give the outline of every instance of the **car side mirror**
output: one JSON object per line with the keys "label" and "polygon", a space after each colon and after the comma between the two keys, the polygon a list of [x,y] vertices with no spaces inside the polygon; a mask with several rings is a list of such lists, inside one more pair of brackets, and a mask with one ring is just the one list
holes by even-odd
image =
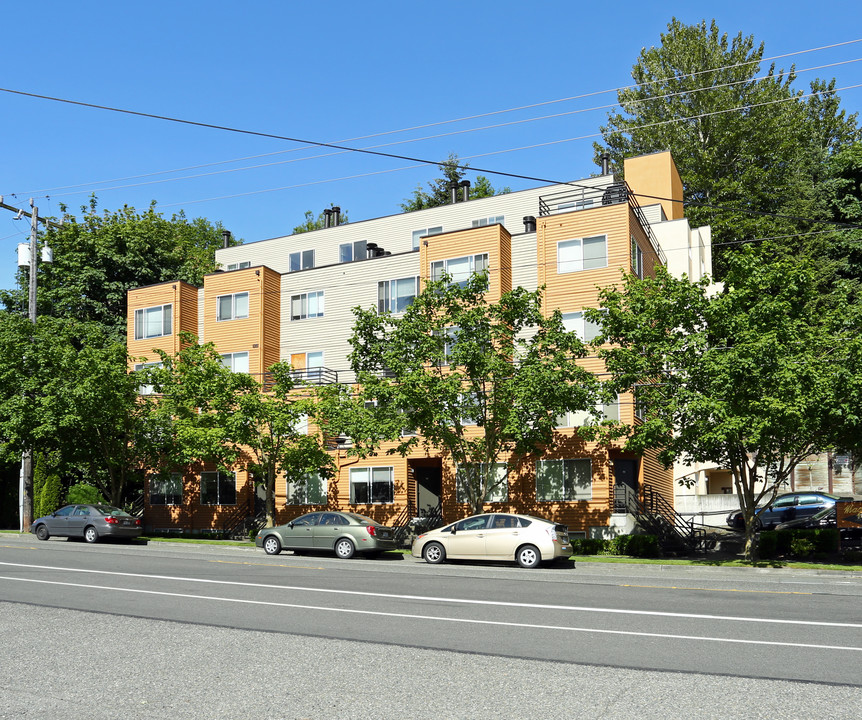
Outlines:
{"label": "car side mirror", "polygon": [[293,529],[294,525],[294,523],[293,522],[289,522],[287,526],[289,527],[287,528]]}
{"label": "car side mirror", "polygon": [[453,526],[450,531],[451,534],[456,534],[456,528]]}

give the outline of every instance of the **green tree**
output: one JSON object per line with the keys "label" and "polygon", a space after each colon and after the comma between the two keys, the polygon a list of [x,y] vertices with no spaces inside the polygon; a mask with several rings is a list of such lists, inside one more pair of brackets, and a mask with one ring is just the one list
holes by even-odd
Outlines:
{"label": "green tree", "polygon": [[[822,187],[833,220],[862,226],[862,140],[837,152],[830,158],[826,171],[827,178]],[[830,257],[834,262],[834,269],[838,277],[862,283],[862,229],[847,229],[823,236],[824,256]]]}
{"label": "green tree", "polygon": [[52,513],[60,507],[63,494],[63,486],[59,475],[52,466],[51,457],[43,453],[38,453],[36,457],[33,485],[34,517],[43,517]]}
{"label": "green tree", "polygon": [[[814,81],[807,101],[793,87],[795,71],[776,70],[774,63],[761,75],[764,46],[739,33],[731,39],[720,32],[715,22],[687,25],[673,18],[658,47],[643,48],[631,72],[635,85],[618,91],[621,112],[613,111],[602,129],[604,144],[595,144],[596,156],[608,151],[616,168],[621,170],[623,158],[663,150],[671,150],[683,181],[688,218],[696,225],[712,224],[713,237],[731,240],[808,230],[808,226],[792,220],[778,220],[768,214],[779,213],[824,219],[826,210],[816,187],[822,176],[824,160],[859,137],[855,114],[847,117],[834,90],[834,82]],[[717,275],[724,274],[726,252],[719,246],[716,255]],[[787,241],[798,245],[799,237]]]}
{"label": "green tree", "polygon": [[[303,223],[293,228],[292,234],[299,234],[326,228],[326,214],[324,210],[315,218],[312,210],[306,210]],[[344,225],[350,223],[346,211],[342,211],[339,216],[338,225]],[[335,207],[333,204],[331,207]]]}
{"label": "green tree", "polygon": [[[435,179],[427,184],[428,190],[424,190],[420,183],[413,192],[413,196],[401,203],[402,210],[408,212],[451,204],[451,194],[450,185],[455,184],[460,184],[466,177],[469,166],[466,162],[460,162],[456,154],[450,153],[448,160],[438,166],[443,176]],[[505,187],[499,190],[494,189],[487,177],[479,175],[473,182],[470,191],[470,199],[477,199],[507,193],[511,191],[509,187]],[[461,201],[461,193],[459,189],[457,197]]]}
{"label": "green tree", "polygon": [[557,417],[569,410],[595,409],[596,378],[575,362],[587,352],[577,336],[564,330],[559,312],[545,318],[541,311],[541,291],[528,292],[521,287],[506,293],[496,302],[486,301],[487,275],[482,272],[461,285],[443,280],[429,282],[402,315],[379,314],[376,309],[356,308],[350,363],[357,376],[357,396],[348,399],[346,389],[333,386],[322,388],[322,414],[329,419],[328,432],[351,436],[354,454],[374,453],[384,441],[395,443],[390,451],[405,454],[417,445],[444,451],[458,468],[458,502],[467,502],[476,513],[502,482],[494,468],[504,454],[537,455],[555,446]]}
{"label": "green tree", "polygon": [[858,446],[862,384],[862,342],[859,331],[860,309],[835,292],[823,297],[811,265],[795,256],[777,256],[777,248],[747,248],[730,257],[724,290],[714,294],[707,292],[708,280],[697,283],[675,278],[659,267],[656,277],[641,280],[627,275],[623,289],[609,288],[600,293],[604,313],[591,310],[592,319],[603,322],[603,335],[595,343],[613,343],[597,351],[606,363],[612,390],[634,392],[641,421],[626,429],[628,449],[640,452],[653,448],[668,467],[677,459],[687,464],[706,462],[730,469],[745,523],[745,555],[748,560],[755,558],[756,506],[772,499],[786,485],[795,466],[805,457],[823,450]]}
{"label": "green tree", "polygon": [[[222,226],[200,218],[189,221],[181,211],[169,219],[156,212],[155,203],[142,213],[127,205],[116,211],[98,212],[97,202],[94,197],[89,205],[81,208],[81,218],[68,213],[65,207],[62,225],[50,229],[42,238],[54,251],[53,263],[40,265],[39,278],[38,312],[56,317],[101,323],[116,341],[125,341],[127,291],[131,288],[169,281],[182,280],[200,286],[204,275],[217,269],[213,251],[223,246]],[[25,296],[17,291],[2,291],[0,299],[8,309],[19,309]],[[27,270],[21,270],[22,287],[27,287]]]}
{"label": "green tree", "polygon": [[315,404],[308,391],[297,383],[287,363],[277,363],[269,368],[265,387],[248,373],[231,373],[212,344],[200,345],[191,341],[175,357],[162,352],[162,367],[148,373],[162,395],[156,413],[172,424],[175,438],[173,461],[178,465],[205,459],[225,468],[243,464],[258,477],[265,487],[265,506],[268,526],[273,526],[276,517],[275,484],[277,476],[283,473],[288,483],[301,484],[311,472],[327,475],[332,461],[322,446],[320,434],[307,431],[307,419],[316,413]]}

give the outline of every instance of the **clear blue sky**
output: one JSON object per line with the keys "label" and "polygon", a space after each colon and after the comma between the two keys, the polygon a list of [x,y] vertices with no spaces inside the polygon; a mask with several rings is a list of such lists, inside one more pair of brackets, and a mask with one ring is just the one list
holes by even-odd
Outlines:
{"label": "clear blue sky", "polygon": [[[555,102],[626,85],[641,47],[655,45],[673,14],[688,23],[715,17],[723,32],[753,34],[773,56],[862,38],[862,6],[858,1],[808,2],[712,2],[708,12],[674,8],[674,3],[601,3],[440,0],[432,3],[275,1],[230,3],[177,0],[140,3],[35,1],[5,4],[0,87],[249,130],[381,150],[439,161],[453,151],[474,166],[564,181],[594,173],[591,144],[606,114],[614,92]],[[33,196],[42,215],[59,215],[61,202],[76,211],[95,192],[102,208],[147,207],[152,199],[166,216],[184,209],[187,215],[219,221],[247,242],[288,234],[307,211],[339,204],[353,221],[395,213],[414,187],[436,176],[436,168],[397,160],[304,147],[295,143],[147,119],[0,92],[0,193],[10,205],[25,207]],[[13,286],[16,243],[26,239],[30,227],[7,211],[0,211],[0,288]],[[791,57],[777,63],[799,69],[862,58],[862,42]],[[836,77],[840,87],[862,83],[862,62],[800,74],[800,89],[813,77]],[[852,113],[862,108],[862,88],[842,91],[843,106]],[[535,184],[489,176],[493,184],[517,189]],[[447,120],[497,113],[455,123]]]}

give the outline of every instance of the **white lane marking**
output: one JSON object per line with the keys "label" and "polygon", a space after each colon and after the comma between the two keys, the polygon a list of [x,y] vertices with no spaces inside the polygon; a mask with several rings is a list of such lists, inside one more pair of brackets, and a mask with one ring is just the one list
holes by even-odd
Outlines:
{"label": "white lane marking", "polygon": [[[32,569],[49,570],[117,576],[146,579],[153,579],[279,590],[287,590],[391,599],[446,603],[555,610],[696,619],[829,627],[850,628],[862,628],[862,623],[844,623],[774,618],[758,618],[640,610],[601,608],[594,607],[513,602],[399,594],[390,594],[362,591],[304,587],[298,586],[251,583],[232,581],[106,571],[0,562],[0,566],[11,566]],[[0,579],[18,579],[1,577]]]}
{"label": "white lane marking", "polygon": [[862,647],[825,645],[717,637],[639,632],[511,622],[444,617],[343,608],[232,598],[113,587],[23,578],[8,578],[0,576],[0,578],[23,582],[152,595],[169,597],[274,607],[311,610],[340,613],[380,616],[388,618],[395,617],[409,619],[497,626],[516,628],[631,636],[666,639],[716,642],[824,650],[841,650],[862,652]]}

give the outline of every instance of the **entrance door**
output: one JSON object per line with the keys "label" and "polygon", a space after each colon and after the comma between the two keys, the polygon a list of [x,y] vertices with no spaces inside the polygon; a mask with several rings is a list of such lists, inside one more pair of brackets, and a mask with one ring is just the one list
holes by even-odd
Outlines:
{"label": "entrance door", "polygon": [[614,505],[614,511],[620,513],[631,512],[632,500],[638,500],[638,461],[634,459],[614,459],[615,490]]}
{"label": "entrance door", "polygon": [[438,510],[441,503],[442,481],[442,467],[414,467],[414,475],[416,480],[417,496],[417,509],[419,517],[424,517]]}

